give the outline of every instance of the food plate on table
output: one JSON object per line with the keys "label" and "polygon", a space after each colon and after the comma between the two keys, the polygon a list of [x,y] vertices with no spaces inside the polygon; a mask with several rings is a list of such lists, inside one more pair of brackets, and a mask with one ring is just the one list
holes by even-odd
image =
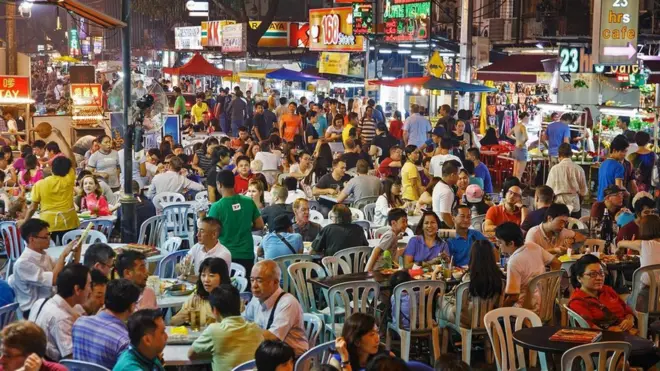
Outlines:
{"label": "food plate on table", "polygon": [[124,246],[119,250],[126,251],[136,251],[141,253],[148,257],[160,254],[160,252],[156,247],[147,245],[132,244],[128,244]]}
{"label": "food plate on table", "polygon": [[168,292],[169,292],[170,295],[175,296],[187,296],[191,294],[195,291],[196,286],[190,283],[176,283],[164,290]]}
{"label": "food plate on table", "polygon": [[180,326],[176,327],[168,326],[166,329],[168,336],[167,345],[189,345],[193,343],[196,339],[200,337],[202,331],[195,331],[188,327],[184,326]]}

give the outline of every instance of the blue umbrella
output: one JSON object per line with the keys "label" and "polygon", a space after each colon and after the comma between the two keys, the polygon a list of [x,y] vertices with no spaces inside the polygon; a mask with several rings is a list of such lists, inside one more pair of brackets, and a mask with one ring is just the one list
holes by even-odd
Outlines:
{"label": "blue umbrella", "polygon": [[432,78],[423,85],[424,88],[434,90],[455,91],[463,93],[467,92],[468,93],[497,92],[497,89],[481,85],[465,83],[463,82],[445,79]]}
{"label": "blue umbrella", "polygon": [[280,80],[293,81],[308,82],[312,82],[320,80],[326,80],[325,78],[313,75],[306,74],[301,72],[298,72],[284,68],[279,69],[266,74],[267,78]]}

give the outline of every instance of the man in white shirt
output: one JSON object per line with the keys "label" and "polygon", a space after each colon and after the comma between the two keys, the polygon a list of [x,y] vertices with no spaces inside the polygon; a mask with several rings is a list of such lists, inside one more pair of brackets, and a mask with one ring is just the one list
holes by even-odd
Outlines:
{"label": "man in white shirt", "polygon": [[81,316],[85,314],[82,304],[87,300],[91,292],[91,279],[89,268],[78,263],[65,266],[57,277],[57,294],[51,298],[44,298],[36,301],[30,313],[29,320],[35,323],[45,331],[47,339],[46,357],[54,362],[66,358],[71,358],[73,353],[72,330],[74,322]]}
{"label": "man in white shirt", "polygon": [[533,278],[545,272],[548,264],[553,271],[560,269],[561,263],[555,256],[538,245],[532,242],[523,243],[522,231],[518,225],[512,222],[505,222],[497,227],[495,231],[496,239],[496,243],[499,248],[501,253],[510,254],[507,269],[507,279],[505,293],[504,307],[516,306],[533,310],[538,313],[540,306],[540,298],[537,292],[533,297],[526,303],[527,286]]}
{"label": "man in white shirt", "polygon": [[206,217],[201,220],[201,224],[198,229],[197,238],[199,242],[192,247],[186,257],[186,259],[192,259],[194,266],[194,270],[196,274],[199,272],[199,268],[205,259],[211,257],[215,257],[223,259],[226,263],[229,270],[231,267],[231,252],[219,242],[220,229],[221,229],[220,223],[215,219],[208,217]]}
{"label": "man in white shirt", "polygon": [[547,180],[546,185],[553,189],[555,196],[555,202],[567,205],[572,207],[572,214],[579,218],[581,215],[581,206],[580,197],[585,197],[587,194],[587,181],[583,168],[572,162],[572,149],[568,143],[562,143],[558,148],[559,163],[551,168]]}
{"label": "man in white shirt", "polygon": [[[50,245],[51,238],[48,230],[49,224],[42,220],[33,218],[25,222],[20,228],[21,236],[25,240],[26,248],[14,264],[13,273],[8,282],[15,292],[16,300],[19,304],[19,309],[24,312],[24,318],[28,317],[31,309],[37,300],[51,296],[58,276],[64,267],[66,258],[77,246],[77,239],[67,245],[56,262],[45,251]],[[76,249],[74,256],[74,262],[78,262],[80,257],[80,249]]]}
{"label": "man in white shirt", "polygon": [[260,150],[255,156],[255,160],[259,160],[263,163],[262,171],[270,171],[277,170],[281,165],[281,158],[275,154],[271,152],[271,143],[268,141],[262,141],[260,145]]}
{"label": "man in white shirt", "polygon": [[[168,171],[158,174],[154,177],[146,195],[147,197],[152,199],[156,195],[163,192],[171,192],[185,194],[188,190],[199,191],[204,190],[204,186],[198,183],[192,181],[180,173],[183,167],[183,161],[177,156],[171,158]],[[163,210],[158,203],[156,206],[157,210]]]}
{"label": "man in white shirt", "polygon": [[581,234],[566,228],[570,214],[567,206],[562,204],[555,203],[548,207],[546,213],[545,221],[541,224],[531,228],[527,233],[525,242],[533,242],[542,247],[549,252],[556,255],[561,255],[565,254],[568,248],[571,248],[573,243],[578,242],[583,242],[586,238]]}
{"label": "man in white shirt", "polygon": [[136,82],[138,83],[137,84],[136,88],[133,89],[133,93],[134,93],[137,99],[141,98],[145,95],[149,93],[148,92],[146,88],[144,88],[144,82],[141,80],[140,80]]}
{"label": "man in white shirt", "polygon": [[442,167],[444,163],[450,160],[455,160],[459,162],[462,168],[462,162],[458,157],[453,155],[449,153],[453,146],[451,139],[443,138],[440,143],[439,154],[432,157],[430,164],[430,173],[435,177],[441,177],[442,171]]}
{"label": "man in white shirt", "polygon": [[281,273],[279,266],[273,260],[263,260],[254,265],[250,278],[253,297],[246,307],[243,316],[246,320],[257,323],[264,330],[264,339],[269,340],[281,340],[293,348],[296,357],[300,357],[309,347],[304,328],[302,307],[294,296],[283,291],[279,284]]}
{"label": "man in white shirt", "polygon": [[432,192],[432,206],[433,210],[448,227],[453,229],[454,223],[452,216],[452,210],[455,206],[456,198],[452,187],[457,183],[459,168],[452,162],[447,162],[443,164],[441,171],[441,180],[437,183]]}

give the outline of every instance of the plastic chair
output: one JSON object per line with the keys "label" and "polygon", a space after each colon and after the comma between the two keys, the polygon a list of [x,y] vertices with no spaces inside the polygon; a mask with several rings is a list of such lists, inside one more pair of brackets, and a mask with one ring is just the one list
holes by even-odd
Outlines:
{"label": "plastic chair", "polygon": [[[513,337],[513,333],[523,328],[523,325],[527,322],[533,327],[542,327],[541,319],[533,312],[527,309],[512,307],[493,309],[484,315],[484,321],[486,328],[494,353],[498,370],[511,370],[526,369],[525,353],[523,348],[516,345],[514,349]],[[548,369],[544,353],[539,353],[539,360],[541,370],[547,371]],[[536,352],[530,352],[530,367],[534,367],[536,362]]]}
{"label": "plastic chair", "polygon": [[[401,358],[405,361],[409,360],[411,341],[411,337],[429,337],[433,346],[433,359],[438,359],[440,356],[440,331],[438,325],[434,319],[433,307],[436,300],[440,301],[445,292],[445,282],[436,280],[421,280],[403,283],[398,285],[394,289],[394,307],[397,309],[392,308],[392,322],[388,323],[386,333],[386,346],[390,350],[391,340],[391,332],[395,332],[401,337]],[[409,301],[409,327],[405,328],[402,323],[401,312],[402,300],[404,293],[408,295]]]}
{"label": "plastic chair", "polygon": [[142,245],[155,246],[162,246],[165,239],[166,233],[164,229],[166,219],[164,215],[156,215],[145,220],[140,227],[138,242],[138,244]]}
{"label": "plastic chair", "polygon": [[361,210],[367,205],[371,204],[375,204],[379,196],[374,196],[372,197],[364,197],[355,201],[351,203],[351,208],[353,208]]}
{"label": "plastic chair", "polygon": [[[577,369],[588,371],[614,371],[623,369],[627,362],[632,350],[632,344],[625,342],[599,342],[597,343],[587,344],[574,347],[564,353],[561,359],[561,369],[564,371],[572,371],[575,363],[579,360]],[[613,355],[608,358],[609,353]],[[597,356],[593,355],[597,352]],[[593,361],[597,360],[597,364]]]}
{"label": "plastic chair", "polygon": [[168,231],[172,231],[174,236],[183,238],[188,240],[189,246],[190,248],[194,245],[196,217],[192,206],[188,204],[173,204],[175,205],[170,205],[163,209],[163,214],[166,219],[166,228]]}
{"label": "plastic chair", "polygon": [[19,232],[15,222],[14,221],[0,222],[0,231],[1,237],[5,244],[5,249],[8,257],[7,268],[5,274],[5,281],[11,275],[14,263],[22,253],[25,247],[24,242],[19,236]]}
{"label": "plastic chair", "polygon": [[365,205],[362,210],[365,216],[365,219],[371,222],[375,221],[374,220],[375,212],[375,203],[370,203],[372,204]]}
{"label": "plastic chair", "polygon": [[340,275],[340,268],[341,270],[341,274],[351,274],[351,269],[348,262],[336,256],[328,256],[322,258],[322,264],[326,271],[329,277]]}
{"label": "plastic chair", "polygon": [[[377,301],[380,296],[380,283],[372,281],[355,281],[338,284],[329,288],[328,295],[329,319],[326,323],[326,327],[338,337],[344,324],[337,321],[337,317],[342,316],[347,317],[356,313],[362,313],[369,314],[376,317],[376,313]],[[338,309],[341,308],[341,313]]]}
{"label": "plastic chair", "polygon": [[248,286],[248,282],[247,278],[238,276],[236,277],[232,277],[232,285],[238,289],[239,293],[242,293],[246,291]]}
{"label": "plastic chair", "polygon": [[182,194],[174,192],[162,192],[155,195],[152,200],[158,212],[163,212],[163,207],[160,206],[162,202],[185,202],[185,198]]}
{"label": "plastic chair", "polygon": [[256,369],[256,360],[252,360],[250,361],[249,361],[239,365],[232,369],[232,371],[251,371],[255,369]]}
{"label": "plastic chair", "polygon": [[580,220],[575,218],[570,217],[569,216],[568,221],[566,228],[570,230],[584,230],[588,229],[586,224],[581,221]]}
{"label": "plastic chair", "polygon": [[[89,244],[101,242],[102,243],[108,243],[107,238],[104,234],[96,230],[90,230],[87,236],[85,241],[82,241],[83,244]],[[68,232],[63,235],[61,240],[62,245],[66,245],[78,237],[81,236],[84,231],[83,229],[77,229]]]}
{"label": "plastic chair", "polygon": [[471,218],[471,224],[472,228],[480,232],[482,232],[482,224],[484,223],[485,219],[485,214],[481,215],[478,215]]}
{"label": "plastic chair", "polygon": [[92,219],[81,223],[79,229],[86,229],[88,224],[92,224],[94,230],[98,230],[104,234],[109,238],[111,235],[114,228],[114,221],[107,219]]}
{"label": "plastic chair", "polygon": [[231,264],[230,271],[230,277],[246,277],[246,268],[243,266],[237,263],[232,262]]}
{"label": "plastic chair", "polygon": [[176,251],[180,248],[182,243],[182,239],[179,237],[171,237],[167,239],[167,240],[162,246],[160,250],[165,255]]}
{"label": "plastic chair", "polygon": [[366,238],[369,239],[371,238],[371,224],[366,220],[355,220],[354,219],[353,224],[356,224],[362,227],[364,231],[365,235]]}
{"label": "plastic chair", "polygon": [[370,257],[371,256],[372,248],[368,246],[359,246],[357,247],[347,248],[337,252],[334,256],[347,262],[351,273],[356,273],[363,272]]}
{"label": "plastic chair", "polygon": [[539,317],[544,324],[549,323],[554,317],[554,309],[555,303],[559,296],[561,281],[562,271],[554,271],[552,272],[548,272],[535,277],[529,282],[523,308],[532,309],[532,300],[536,291],[539,291],[540,301]]}
{"label": "plastic chair", "polygon": [[[470,297],[469,292],[470,282],[466,282],[459,284],[456,290],[456,303],[455,320],[451,322],[440,320],[440,326],[445,328],[443,336],[443,352],[446,352],[449,338],[448,327],[460,334],[462,347],[462,361],[470,364],[471,360],[472,340],[474,336],[479,336],[487,334],[484,319],[484,315],[500,305],[503,298],[503,294],[496,295],[491,298],[487,299],[476,297]],[[470,310],[468,303],[472,304],[469,324],[466,326],[461,322],[462,314]],[[505,288],[504,282],[501,289]]]}
{"label": "plastic chair", "polygon": [[201,204],[208,204],[209,200],[208,195],[208,191],[199,191],[201,192],[197,192],[195,196],[195,201]]}
{"label": "plastic chair", "polygon": [[389,226],[382,226],[384,227],[380,227],[373,232],[374,236],[372,236],[376,239],[380,239],[387,231],[391,229],[391,227]]}
{"label": "plastic chair", "polygon": [[334,340],[322,344],[310,349],[306,352],[296,361],[294,371],[307,371],[319,367],[320,365],[327,364],[332,356],[332,351],[334,348]]}
{"label": "plastic chair", "polygon": [[316,223],[320,223],[325,219],[323,216],[319,211],[310,209],[309,214],[310,212],[309,220]]}
{"label": "plastic chair", "polygon": [[[632,279],[633,285],[631,297],[632,308],[636,315],[638,321],[639,333],[639,337],[647,338],[649,325],[649,317],[660,314],[660,263],[639,268],[634,271]],[[638,296],[643,289],[648,289],[647,308],[637,308]],[[644,276],[648,284],[641,282]]]}
{"label": "plastic chair", "polygon": [[362,211],[362,210],[352,207],[348,208],[350,209],[352,215],[352,219],[353,221],[360,220],[365,220],[365,217],[363,212]]}
{"label": "plastic chair", "polygon": [[316,211],[320,211],[321,209],[320,203],[316,200],[308,200],[310,211],[312,210]]}
{"label": "plastic chair", "polygon": [[287,268],[292,284],[295,288],[296,295],[304,313],[310,313],[318,316],[326,321],[329,319],[329,308],[319,309],[317,306],[317,301],[315,296],[316,292],[313,286],[308,279],[321,278],[326,278],[326,271],[318,264],[310,261],[311,262],[301,262],[293,263]]}
{"label": "plastic chair", "polygon": [[312,256],[307,254],[290,254],[277,257],[278,258],[272,259],[279,265],[282,275],[280,283],[283,290],[292,294],[295,294],[295,286],[291,284],[291,280],[288,272],[288,268],[291,264],[304,261],[313,261]]}
{"label": "plastic chair", "polygon": [[303,318],[306,337],[308,340],[309,346],[312,347],[316,346],[320,335],[324,327],[323,320],[317,316],[310,313],[303,313]]}
{"label": "plastic chair", "polygon": [[167,279],[176,278],[178,275],[175,268],[177,263],[179,263],[187,254],[189,250],[180,250],[169,254],[162,259],[159,263],[157,269],[157,275],[162,279]]}
{"label": "plastic chair", "polygon": [[0,308],[0,328],[4,328],[7,325],[12,322],[16,319],[16,312],[19,306],[17,302],[8,304]]}
{"label": "plastic chair", "polygon": [[255,234],[252,235],[253,241],[253,247],[255,259],[255,264],[259,259],[257,255],[257,251],[260,246],[263,239],[263,237],[258,235],[253,235]]}
{"label": "plastic chair", "polygon": [[108,368],[92,363],[77,360],[67,359],[62,359],[59,363],[67,368],[71,371],[110,371]]}
{"label": "plastic chair", "polygon": [[596,252],[605,253],[605,241],[600,239],[588,239],[583,243],[583,248],[588,249],[586,248],[590,249],[591,254],[592,253]]}
{"label": "plastic chair", "polygon": [[194,144],[188,144],[190,145],[186,145],[183,149],[185,154],[189,156],[193,156],[194,154]]}
{"label": "plastic chair", "polygon": [[570,327],[589,328],[590,328],[589,324],[579,314],[572,310],[566,305],[563,306],[566,311],[568,315],[568,322]]}

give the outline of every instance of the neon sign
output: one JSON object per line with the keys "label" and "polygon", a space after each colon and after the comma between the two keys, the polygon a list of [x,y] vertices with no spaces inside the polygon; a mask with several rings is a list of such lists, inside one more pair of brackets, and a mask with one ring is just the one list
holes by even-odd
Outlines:
{"label": "neon sign", "polygon": [[385,41],[392,41],[396,42],[425,40],[429,38],[431,2],[429,1],[400,4],[393,4],[387,1],[384,15],[385,25],[384,31],[385,35]]}

